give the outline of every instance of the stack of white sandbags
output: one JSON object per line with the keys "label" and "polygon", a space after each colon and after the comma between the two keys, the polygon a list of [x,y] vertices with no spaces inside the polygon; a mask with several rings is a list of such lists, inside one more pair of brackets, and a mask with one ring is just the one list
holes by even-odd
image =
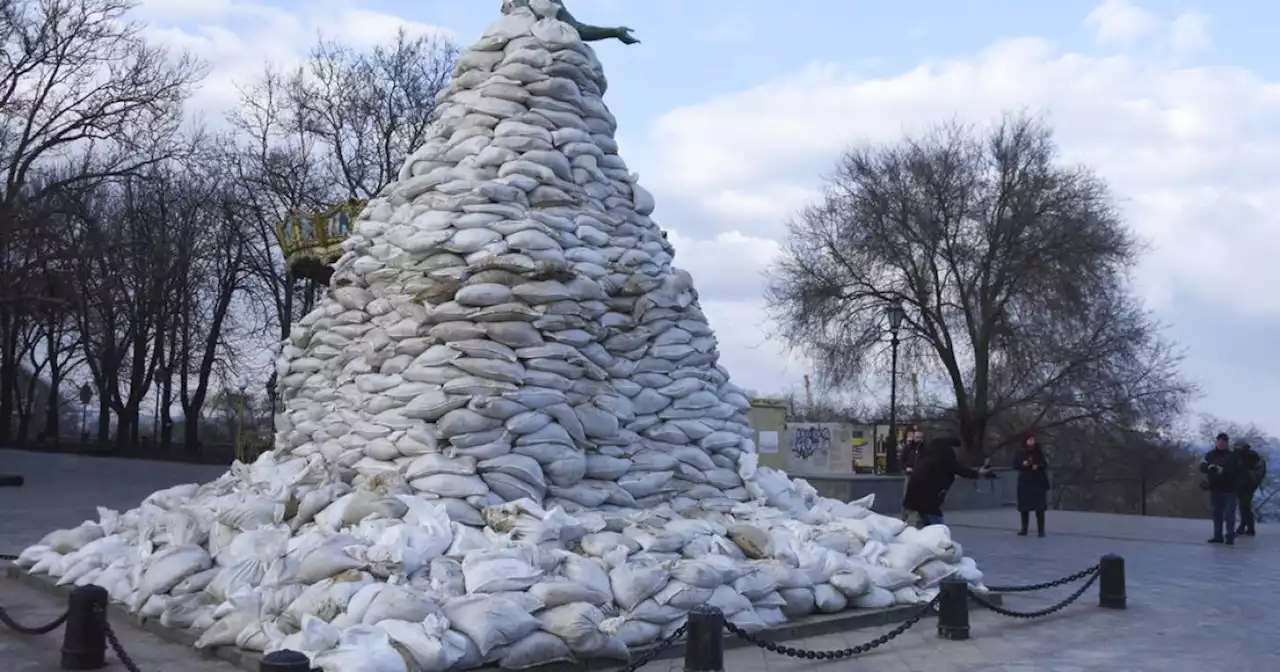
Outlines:
{"label": "stack of white sandbags", "polygon": [[747,421],[748,399],[717,363],[716,343],[688,274],[672,267],[672,249],[648,215],[655,205],[616,153],[615,121],[600,98],[607,84],[596,56],[568,25],[521,8],[509,10],[460,60],[452,86],[440,97],[437,133],[406,162],[400,179],[367,206],[335,270],[330,297],[298,324],[276,367],[286,407],[277,446],[300,456],[317,455],[368,476],[388,470],[404,473],[418,492],[442,499],[455,519],[478,525],[480,508],[522,498],[572,511],[606,505],[649,507],[671,500],[721,511],[752,498],[735,471],[739,456],[752,450]]}
{"label": "stack of white sandbags", "polygon": [[[630,650],[674,634],[692,608],[710,604],[744,630],[756,631],[812,614],[928,602],[944,577],[959,576],[981,590],[981,574],[942,525],[918,530],[855,505],[817,497],[804,482],[787,482],[796,508],[787,511],[754,503],[738,504],[728,513],[669,507],[584,511],[571,515],[524,499],[483,510],[488,526],[479,529],[451,521],[443,506],[418,495],[401,477],[379,476],[353,488],[317,457],[277,459],[269,454],[204,486],[180,486],[153,494],[139,508],[123,514],[102,510],[99,521],[52,533],[22,553],[17,564],[54,577],[61,585],[98,585],[139,615],[200,633],[198,647],[233,646],[262,652],[286,648],[308,653],[316,666],[329,672],[438,671],[494,664],[513,670],[584,658],[628,659]],[[777,475],[745,458],[744,477],[753,485]]]}
{"label": "stack of white sandbags", "polygon": [[758,466],[747,423],[748,400],[717,363],[716,343],[688,274],[672,268],[672,250],[649,216],[655,206],[616,153],[614,121],[601,100],[606,84],[598,60],[570,26],[555,20],[555,2],[539,0],[506,12],[461,59],[452,84],[439,101],[441,117],[433,138],[407,161],[400,179],[367,206],[335,270],[330,295],[297,325],[276,367],[285,401],[275,451],[208,484],[158,491],[137,509],[51,534],[23,553],[20,564],[70,585],[98,584],[139,614],[201,632],[200,645],[303,650],[328,672],[466,668],[493,662],[514,670],[571,658],[618,657],[677,630],[691,607],[711,604],[749,631],[813,613],[927,602],[942,579],[955,573],[980,587],[981,575],[942,526],[912,530],[867,508],[820,498],[808,484]]}

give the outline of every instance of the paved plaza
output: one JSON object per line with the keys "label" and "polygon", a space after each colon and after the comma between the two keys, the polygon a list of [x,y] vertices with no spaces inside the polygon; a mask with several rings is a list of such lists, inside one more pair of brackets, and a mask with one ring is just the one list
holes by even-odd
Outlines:
{"label": "paved plaza", "polygon": [[[1048,538],[1015,537],[1016,514],[1009,510],[949,513],[954,534],[995,585],[1034,583],[1071,574],[1094,563],[1106,552],[1118,553],[1126,559],[1130,608],[1121,612],[1099,609],[1095,587],[1074,605],[1050,617],[1025,622],[974,610],[970,642],[938,641],[931,616],[888,645],[852,661],[821,662],[790,659],[756,649],[736,649],[726,652],[726,672],[778,672],[784,670],[931,672],[1006,670],[1023,672],[1146,671],[1269,671],[1277,669],[1280,641],[1276,635],[1275,606],[1280,597],[1280,529],[1259,525],[1260,536],[1230,548],[1205,544],[1210,532],[1208,522],[1050,511]],[[95,504],[126,509],[157,488],[212,478],[224,470],[214,467],[0,451],[0,471],[24,473],[28,481],[24,488],[0,489],[0,501],[8,515],[0,519],[0,552],[15,552],[53,528],[70,526],[94,515]],[[120,623],[116,628],[144,672],[212,671],[236,669]],[[61,631],[36,638],[20,636],[0,626],[0,656],[7,670],[55,670]],[[47,621],[62,610],[64,601],[9,580],[0,581],[0,605],[24,623]],[[793,646],[810,649],[842,649],[873,639],[888,627],[789,642]],[[1072,590],[1066,587],[1026,596],[1007,596],[1005,607],[1030,611],[1054,603]],[[646,672],[679,672],[680,660],[652,662]]]}

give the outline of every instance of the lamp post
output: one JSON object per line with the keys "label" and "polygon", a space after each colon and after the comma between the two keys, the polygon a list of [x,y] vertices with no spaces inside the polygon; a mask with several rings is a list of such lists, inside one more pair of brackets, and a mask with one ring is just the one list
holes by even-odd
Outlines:
{"label": "lamp post", "polygon": [[161,395],[161,387],[166,377],[161,366],[154,370],[153,379],[155,387],[155,394],[152,431],[153,439],[153,445],[158,448],[160,441],[160,417]]}
{"label": "lamp post", "polygon": [[905,313],[901,300],[894,300],[887,308],[886,313],[891,339],[891,389],[889,431],[889,445],[886,450],[885,457],[885,471],[889,474],[899,474],[899,461],[896,422],[896,388],[898,364],[899,332]]}
{"label": "lamp post", "polygon": [[245,396],[248,385],[247,378],[242,377],[239,382],[239,388],[236,435],[235,436],[235,454],[236,460],[244,462],[243,447],[243,430],[245,406]]}
{"label": "lamp post", "polygon": [[93,391],[88,384],[83,384],[79,391],[79,397],[82,407],[81,440],[82,445],[86,443],[87,437],[86,431],[87,413],[87,407],[93,396]]}

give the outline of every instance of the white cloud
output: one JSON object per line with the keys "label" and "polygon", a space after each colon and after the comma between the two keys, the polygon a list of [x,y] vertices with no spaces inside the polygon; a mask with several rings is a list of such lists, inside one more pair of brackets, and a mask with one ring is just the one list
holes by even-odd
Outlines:
{"label": "white cloud", "polygon": [[174,51],[186,51],[210,64],[209,74],[195,94],[192,107],[215,116],[230,108],[238,96],[236,86],[248,85],[259,77],[268,63],[281,69],[297,65],[320,36],[341,39],[344,43],[360,48],[386,42],[402,28],[411,35],[431,34],[452,37],[451,33],[443,28],[406,20],[391,14],[360,8],[346,2],[325,2],[307,5],[301,11],[290,11],[258,2],[229,0],[146,0],[135,11],[135,16],[147,23],[146,33],[151,40]]}
{"label": "white cloud", "polygon": [[[1131,223],[1155,249],[1146,260],[1138,282],[1153,302],[1171,299],[1171,290],[1187,291],[1231,304],[1246,314],[1280,316],[1280,295],[1269,288],[1280,284],[1280,266],[1269,261],[1280,242],[1280,191],[1275,189],[1280,169],[1280,128],[1269,122],[1280,114],[1280,85],[1243,69],[1172,65],[1159,57],[1130,53],[1101,56],[1055,50],[1047,40],[1018,39],[999,42],[971,57],[944,63],[927,63],[898,75],[875,79],[860,78],[839,64],[815,64],[790,76],[735,94],[669,112],[651,129],[659,165],[648,172],[661,180],[654,186],[659,195],[694,204],[700,211],[719,215],[689,235],[705,236],[737,228],[733,209],[754,210],[752,195],[764,195],[780,207],[779,194],[793,194],[792,207],[810,194],[842,150],[853,143],[894,141],[903,133],[954,116],[984,123],[1011,109],[1045,111],[1057,129],[1067,159],[1091,164],[1111,183]],[[785,216],[778,208],[769,236],[780,237]]]}
{"label": "white cloud", "polygon": [[1197,12],[1186,12],[1178,16],[1172,21],[1170,31],[1170,39],[1171,47],[1175,53],[1183,54],[1202,50],[1209,46],[1211,40],[1209,35],[1210,19],[1208,15]]}
{"label": "white cloud", "polygon": [[1123,45],[1145,37],[1157,29],[1159,21],[1157,16],[1124,0],[1107,0],[1089,13],[1085,20],[1086,25],[1094,30],[1095,37],[1099,43],[1111,45]]}

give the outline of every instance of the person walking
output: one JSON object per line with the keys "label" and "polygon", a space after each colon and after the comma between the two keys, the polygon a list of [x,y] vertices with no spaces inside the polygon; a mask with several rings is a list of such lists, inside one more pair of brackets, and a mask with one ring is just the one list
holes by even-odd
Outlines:
{"label": "person walking", "polygon": [[984,467],[976,469],[960,464],[955,451],[962,444],[957,438],[937,438],[930,441],[927,448],[917,457],[907,482],[907,490],[904,500],[904,507],[919,514],[919,527],[945,523],[942,508],[947,493],[957,476],[969,479],[977,479],[985,476],[989,470]]}
{"label": "person walking", "polygon": [[907,440],[901,448],[900,463],[903,475],[903,494],[901,508],[901,520],[910,523],[913,512],[906,506],[906,494],[909,481],[915,465],[924,449],[924,432],[913,426],[908,433]]}
{"label": "person walking", "polygon": [[1219,433],[1216,438],[1214,447],[1206,453],[1199,467],[1205,478],[1202,487],[1209,492],[1213,521],[1213,536],[1208,543],[1233,545],[1236,531],[1236,514],[1241,477],[1239,457],[1228,448],[1229,436],[1225,433]]}
{"label": "person walking", "polygon": [[1236,452],[1240,467],[1241,475],[1238,493],[1238,505],[1240,520],[1240,525],[1236,532],[1237,536],[1256,536],[1256,519],[1253,507],[1253,500],[1256,493],[1266,476],[1266,460],[1246,442],[1242,442],[1236,445]]}
{"label": "person walking", "polygon": [[1027,536],[1030,516],[1034,512],[1038,536],[1045,537],[1045,517],[1047,506],[1047,495],[1050,485],[1048,474],[1048,463],[1044,452],[1038,444],[1034,433],[1028,431],[1024,436],[1023,446],[1015,455],[1012,468],[1018,472],[1017,491],[1017,506],[1020,517],[1020,529],[1017,536]]}

